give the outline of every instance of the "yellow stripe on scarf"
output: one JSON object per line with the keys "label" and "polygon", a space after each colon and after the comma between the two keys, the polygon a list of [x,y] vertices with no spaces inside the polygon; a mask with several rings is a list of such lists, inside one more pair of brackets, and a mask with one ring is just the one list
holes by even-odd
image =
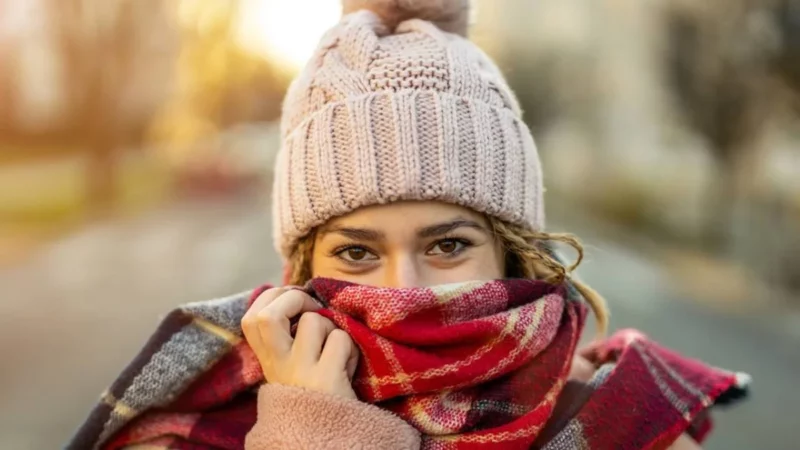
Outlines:
{"label": "yellow stripe on scarf", "polygon": [[109,391],[105,391],[101,397],[101,402],[113,408],[113,413],[120,416],[127,418],[132,418],[139,414],[137,410],[123,403],[119,400],[114,397]]}
{"label": "yellow stripe on scarf", "polygon": [[226,329],[204,319],[196,317],[193,320],[193,324],[210,333],[223,339],[231,345],[234,346],[238,344],[242,341],[242,338]]}

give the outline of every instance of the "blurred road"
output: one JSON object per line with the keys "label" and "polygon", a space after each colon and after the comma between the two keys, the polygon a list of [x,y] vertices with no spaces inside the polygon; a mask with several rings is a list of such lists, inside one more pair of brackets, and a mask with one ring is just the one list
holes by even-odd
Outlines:
{"label": "blurred road", "polygon": [[[234,201],[183,202],[141,217],[94,225],[63,239],[23,265],[0,272],[0,356],[4,364],[0,377],[0,449],[33,450],[59,448],[83,419],[101,391],[129,361],[166,311],[178,304],[244,290],[279,277],[279,265],[272,249],[267,200],[248,196]],[[717,429],[707,449],[800,449],[796,436],[800,425],[800,323],[796,316],[772,313],[724,314],[706,307],[703,300],[679,295],[659,264],[630,249],[563,222],[552,228],[575,230],[591,245],[590,259],[583,267],[582,276],[610,300],[614,327],[638,327],[666,345],[721,366],[750,373],[756,379],[752,399],[737,408],[717,414]]]}

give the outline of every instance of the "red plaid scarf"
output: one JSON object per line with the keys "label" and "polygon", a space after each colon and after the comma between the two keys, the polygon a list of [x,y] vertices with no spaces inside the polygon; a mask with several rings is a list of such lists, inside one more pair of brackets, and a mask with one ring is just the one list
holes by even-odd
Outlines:
{"label": "red plaid scarf", "polygon": [[[704,412],[722,394],[736,391],[736,375],[681,357],[656,345],[639,333],[624,331],[588,350],[585,355],[600,367],[588,386],[588,394],[543,443],[543,429],[552,419],[556,402],[564,388],[586,314],[586,307],[571,288],[527,280],[506,280],[404,290],[365,287],[332,280],[315,279],[308,290],[328,307],[320,312],[350,334],[363,354],[353,385],[360,399],[389,409],[420,430],[426,449],[519,448],[663,449],[686,431],[700,441],[711,427]],[[256,407],[253,389],[263,380],[259,365],[237,329],[229,330],[247,308],[240,308],[236,314],[216,314],[199,304],[171,316],[185,333],[189,326],[225,339],[229,346],[209,353],[208,366],[184,383],[167,380],[166,400],[130,406],[153,388],[132,395],[134,380],[170,352],[165,341],[175,342],[178,333],[168,319],[140,356],[119,379],[73,441],[71,448],[94,448],[105,441],[105,448],[114,449],[137,443],[176,449],[243,448],[244,437],[254,424]],[[164,385],[165,369],[152,382]],[[252,293],[247,306],[265,289]]]}

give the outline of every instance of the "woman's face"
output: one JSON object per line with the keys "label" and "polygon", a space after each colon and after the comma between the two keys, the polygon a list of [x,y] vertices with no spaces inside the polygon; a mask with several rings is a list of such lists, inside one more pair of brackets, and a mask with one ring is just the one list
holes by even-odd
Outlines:
{"label": "woman's face", "polygon": [[350,214],[333,219],[317,230],[312,260],[312,276],[337,279],[365,285],[396,288],[421,287],[475,280],[503,279],[503,252],[493,236],[486,221],[481,215],[463,207],[437,202],[398,202],[390,204],[360,208]]}

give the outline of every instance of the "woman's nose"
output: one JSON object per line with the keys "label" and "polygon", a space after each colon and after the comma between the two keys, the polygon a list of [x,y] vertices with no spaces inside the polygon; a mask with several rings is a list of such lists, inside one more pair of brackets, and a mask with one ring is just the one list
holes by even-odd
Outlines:
{"label": "woman's nose", "polygon": [[399,256],[394,262],[386,273],[386,278],[384,282],[386,287],[399,288],[411,288],[424,286],[424,284],[419,265],[412,256]]}

